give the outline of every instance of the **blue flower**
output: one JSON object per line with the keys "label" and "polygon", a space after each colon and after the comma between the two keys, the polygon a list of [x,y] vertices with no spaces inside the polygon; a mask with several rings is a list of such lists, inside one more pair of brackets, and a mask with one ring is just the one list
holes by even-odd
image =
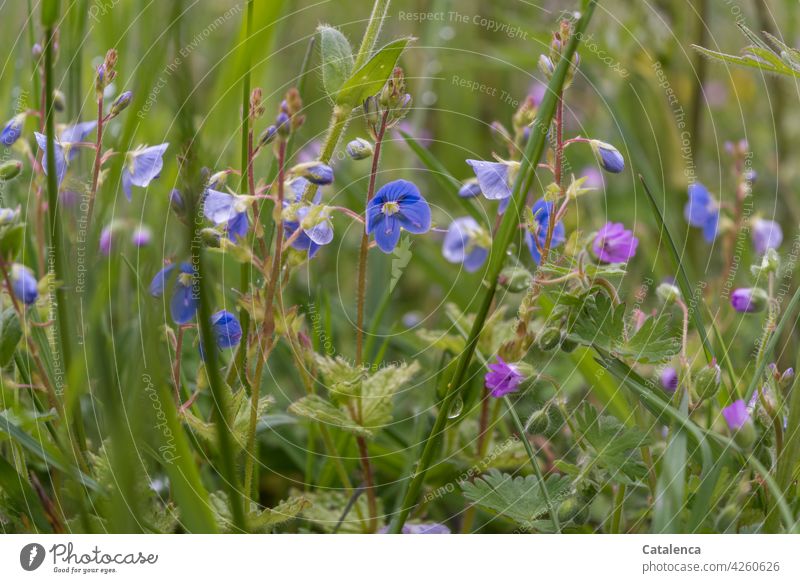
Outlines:
{"label": "blue flower", "polygon": [[[180,264],[179,272],[174,283],[172,295],[170,301],[170,310],[173,321],[180,325],[185,324],[193,319],[198,307],[198,299],[195,290],[196,273],[190,264],[185,262]],[[170,276],[177,264],[172,264],[165,267],[157,273],[151,282],[149,289],[152,296],[158,298],[162,297],[165,292]]]}
{"label": "blue flower", "polygon": [[591,140],[590,144],[596,156],[601,167],[608,172],[613,173],[621,173],[625,167],[625,162],[623,157],[615,147],[599,140]]}
{"label": "blue flower", "polygon": [[156,146],[146,147],[141,147],[136,150],[128,152],[126,161],[122,173],[122,186],[127,199],[131,201],[131,186],[143,187],[147,187],[153,179],[158,177],[163,167],[163,156],[169,144],[164,143]]}
{"label": "blue flower", "polygon": [[334,179],[334,173],[332,168],[328,165],[320,161],[313,161],[299,164],[293,167],[290,171],[296,176],[301,177],[316,185],[327,185],[332,183]]}
{"label": "blue flower", "polygon": [[212,330],[217,345],[220,350],[231,348],[239,344],[243,334],[243,332],[239,322],[235,315],[230,312],[222,309],[211,316]]}
{"label": "blue flower", "polygon": [[[530,231],[526,232],[525,239],[533,260],[537,265],[541,260],[541,254],[539,247],[543,248],[546,244],[547,234],[550,217],[553,211],[553,203],[540,199],[532,206],[536,233],[536,240]],[[566,241],[566,235],[565,228],[562,222],[558,222],[553,229],[550,248],[554,248],[562,244]],[[534,242],[538,240],[538,245]]]}
{"label": "blue flower", "polygon": [[705,240],[710,243],[715,239],[717,234],[720,215],[720,210],[719,205],[710,194],[705,186],[700,183],[694,183],[689,186],[688,191],[689,199],[684,208],[684,214],[687,221],[691,226],[702,228]]}
{"label": "blue flower", "polygon": [[754,220],[752,230],[752,239],[755,249],[758,254],[763,254],[769,249],[777,249],[781,244],[783,240],[783,233],[780,225],[776,221],[758,218]]}
{"label": "blue flower", "polygon": [[391,253],[398,243],[402,229],[415,234],[421,234],[427,232],[431,225],[431,213],[429,205],[421,195],[418,189],[413,183],[401,179],[389,183],[383,186],[368,203],[366,211],[366,234],[374,233],[376,242],[379,248],[386,253]]}
{"label": "blue flower", "polygon": [[452,222],[445,236],[442,250],[444,258],[451,263],[463,263],[465,271],[470,272],[478,270],[488,257],[491,241],[488,235],[473,217],[459,217]]}
{"label": "blue flower", "polygon": [[[68,163],[64,145],[55,139],[54,144],[55,150],[54,154],[57,182],[60,187],[67,170]],[[35,138],[39,147],[42,151],[42,164],[45,175],[48,175],[47,152],[47,137],[41,133],[35,132]]]}
{"label": "blue flower", "polygon": [[303,178],[296,178],[289,183],[290,190],[294,195],[294,203],[284,200],[284,219],[283,224],[285,235],[287,239],[292,237],[299,228],[303,230],[290,245],[294,248],[308,252],[309,257],[313,257],[322,245],[327,245],[334,239],[333,227],[324,206],[320,205],[321,195],[319,190],[311,203],[303,202],[303,194],[309,182]]}
{"label": "blue flower", "polygon": [[31,269],[21,264],[13,264],[11,269],[10,278],[14,295],[22,302],[27,305],[33,304],[38,298],[38,283]]}
{"label": "blue flower", "polygon": [[11,146],[18,140],[21,135],[25,119],[25,114],[20,114],[13,117],[4,127],[0,136],[0,143],[7,147]]}
{"label": "blue flower", "polygon": [[500,200],[509,198],[512,193],[510,172],[511,164],[503,162],[491,162],[467,159],[466,161],[473,169],[476,175],[480,190],[487,199],[492,200]]}
{"label": "blue flower", "polygon": [[459,190],[458,194],[463,198],[471,198],[476,197],[482,193],[481,188],[477,180],[478,179],[471,179],[464,181],[462,185]]}
{"label": "blue flower", "polygon": [[[69,126],[63,129],[59,137],[60,142],[63,144],[78,142],[84,142],[89,133],[93,131],[97,125],[97,121],[88,121]],[[75,148],[69,148],[67,155],[67,160],[71,161],[79,154],[79,149]]]}
{"label": "blue flower", "polygon": [[209,189],[206,190],[203,207],[203,214],[216,225],[225,225],[229,239],[234,242],[245,237],[249,228],[248,209],[254,200],[250,197],[237,195]]}

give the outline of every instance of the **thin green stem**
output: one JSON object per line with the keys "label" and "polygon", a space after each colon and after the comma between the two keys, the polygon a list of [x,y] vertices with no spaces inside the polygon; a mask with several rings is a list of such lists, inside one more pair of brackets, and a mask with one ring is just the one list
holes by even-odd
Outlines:
{"label": "thin green stem", "polygon": [[547,92],[539,108],[512,192],[512,202],[505,214],[491,249],[484,293],[463,352],[458,360],[453,378],[448,385],[434,425],[427,439],[415,472],[400,508],[391,526],[390,532],[399,534],[405,521],[420,493],[427,471],[431,464],[439,441],[447,424],[448,414],[453,401],[461,391],[464,378],[475,351],[478,339],[492,305],[500,272],[504,264],[508,248],[517,230],[527,194],[535,178],[537,164],[544,151],[547,131],[555,113],[556,99],[560,92],[573,56],[595,9],[598,0],[589,0],[583,13],[550,81]]}
{"label": "thin green stem", "polygon": [[[51,25],[45,29],[46,44],[44,48],[45,114],[45,130],[47,144],[45,162],[47,170],[47,180],[49,233],[49,261],[54,279],[63,283],[55,289],[56,319],[53,334],[59,340],[61,355],[60,361],[63,366],[63,376],[67,383],[70,379],[71,361],[71,344],[65,283],[64,261],[62,243],[62,222],[58,216],[58,186],[55,159],[55,127],[53,99],[54,55],[55,29]],[[75,399],[73,407],[66,407],[67,414],[72,416],[73,427],[78,448],[81,454],[87,450],[83,419],[79,401]],[[56,382],[56,392],[59,393],[60,383]]]}
{"label": "thin green stem", "polygon": [[373,6],[373,9],[358,52],[355,58],[354,63],[353,70],[356,71],[367,62],[374,48],[390,4],[390,0],[376,0]]}
{"label": "thin green stem", "polygon": [[626,494],[626,488],[625,484],[619,484],[617,487],[614,499],[614,510],[610,527],[610,534],[621,534],[621,529],[622,519],[624,502]]}

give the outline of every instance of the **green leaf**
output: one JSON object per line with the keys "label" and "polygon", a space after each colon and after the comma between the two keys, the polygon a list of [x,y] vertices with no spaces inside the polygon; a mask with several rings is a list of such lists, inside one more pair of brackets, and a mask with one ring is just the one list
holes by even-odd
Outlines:
{"label": "green leaf", "polygon": [[335,406],[318,395],[308,395],[295,402],[289,406],[288,411],[298,416],[307,418],[323,424],[335,426],[345,431],[366,437],[371,437],[373,432],[355,423],[346,411]]}
{"label": "green leaf", "polygon": [[412,38],[408,37],[392,41],[379,50],[372,58],[359,69],[352,74],[343,85],[336,96],[336,103],[340,105],[355,107],[362,104],[365,99],[375,94],[382,89],[400,56]]}
{"label": "green leaf", "polygon": [[637,484],[645,478],[647,470],[638,450],[649,443],[649,437],[636,428],[627,427],[611,416],[598,415],[596,410],[589,403],[584,403],[583,407],[575,413],[576,438],[583,449],[590,455],[589,466],[605,470],[612,481],[625,484]]}
{"label": "green leaf", "polygon": [[572,340],[588,346],[595,346],[613,354],[646,363],[662,362],[671,358],[680,351],[680,342],[677,332],[671,324],[669,315],[664,314],[646,319],[642,326],[631,335],[626,325],[625,304],[613,306],[610,298],[604,293],[599,293],[584,300],[581,310],[569,332]]}
{"label": "green leaf", "polygon": [[47,519],[39,497],[34,492],[27,479],[23,478],[5,458],[0,455],[0,490],[5,493],[13,509],[20,513],[28,515],[39,532],[44,533],[51,533],[52,529]]}
{"label": "green leaf", "polygon": [[[680,517],[684,507],[687,458],[687,435],[678,423],[674,423],[671,432],[665,451],[661,459],[660,469],[656,486],[656,494],[654,503],[652,532],[657,533],[680,533]],[[684,393],[680,409],[684,415],[688,413],[688,393]]]}
{"label": "green leaf", "polygon": [[13,262],[19,253],[24,241],[25,224],[17,224],[0,230],[0,257],[3,257],[7,263]]}
{"label": "green leaf", "polygon": [[22,331],[16,311],[12,307],[4,311],[0,317],[0,368],[5,367],[11,360],[18,344],[22,337]]}
{"label": "green leaf", "polygon": [[419,369],[419,365],[416,361],[409,364],[403,364],[399,366],[388,366],[380,369],[364,381],[362,389],[363,424],[368,430],[381,428],[392,420],[393,397],[398,390],[409,382]]}
{"label": "green leaf", "polygon": [[[303,510],[302,515],[328,533],[336,532],[345,533],[363,533],[366,526],[364,519],[369,516],[367,497],[363,495],[359,496],[345,517],[345,512],[351,502],[350,496],[341,491],[326,489],[302,494],[311,502],[310,506]],[[378,511],[379,523],[382,515],[381,508],[381,500],[378,499],[379,513]]]}
{"label": "green leaf", "polygon": [[325,91],[331,96],[335,95],[351,75],[354,61],[350,44],[346,37],[335,28],[322,24],[318,29],[320,40],[321,63],[323,84]]}
{"label": "green leaf", "polygon": [[90,489],[97,491],[101,490],[97,482],[90,477],[84,474],[74,466],[62,459],[60,455],[45,448],[45,442],[36,440],[26,433],[8,418],[6,411],[0,411],[0,434],[6,434],[35,457],[41,460],[47,465],[59,470],[72,477]]}
{"label": "green leaf", "polygon": [[[471,483],[465,482],[461,484],[462,492],[467,499],[482,507],[507,517],[529,529],[536,519],[548,512],[548,506],[542,494],[540,483],[534,475],[513,477],[492,468],[488,473]],[[567,497],[571,490],[571,477],[551,475],[544,483],[552,502],[557,503]]]}
{"label": "green leaf", "polygon": [[279,524],[286,522],[296,517],[302,512],[311,506],[312,502],[305,496],[291,497],[281,502],[275,507],[265,509],[250,516],[248,523],[253,530],[260,531],[264,531]]}

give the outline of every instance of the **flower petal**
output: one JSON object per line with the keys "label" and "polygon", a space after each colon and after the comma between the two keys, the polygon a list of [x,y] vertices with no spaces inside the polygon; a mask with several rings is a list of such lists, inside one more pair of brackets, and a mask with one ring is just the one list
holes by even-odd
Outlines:
{"label": "flower petal", "polygon": [[479,183],[481,191],[486,198],[492,200],[496,200],[508,198],[511,194],[511,189],[508,183],[508,165],[504,163],[473,160],[465,160],[473,168]]}
{"label": "flower petal", "polygon": [[379,227],[374,230],[375,239],[378,246],[384,253],[391,253],[396,246],[399,240],[401,232],[401,226],[399,221],[394,217],[387,217],[381,223]]}
{"label": "flower petal", "polygon": [[217,225],[226,223],[234,218],[238,213],[235,207],[236,200],[234,195],[210,189],[206,189],[203,205],[203,215]]}
{"label": "flower petal", "polygon": [[131,163],[131,184],[140,187],[147,187],[151,181],[159,175],[163,167],[163,156],[169,145],[167,142],[159,145],[148,147],[132,153],[133,159]]}

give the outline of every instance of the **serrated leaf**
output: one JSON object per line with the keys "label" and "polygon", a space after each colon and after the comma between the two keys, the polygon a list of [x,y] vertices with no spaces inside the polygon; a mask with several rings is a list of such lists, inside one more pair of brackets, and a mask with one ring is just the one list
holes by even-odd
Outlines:
{"label": "serrated leaf", "polygon": [[409,364],[403,364],[399,366],[390,366],[380,369],[364,381],[362,389],[362,401],[363,425],[368,429],[379,428],[390,422],[392,418],[393,398],[396,392],[407,383],[419,369],[419,365],[416,361]]}
{"label": "serrated leaf", "polygon": [[[349,512],[339,526],[339,523],[350,500],[349,496],[343,492],[328,489],[302,494],[311,501],[311,505],[302,512],[303,517],[319,526],[324,531],[330,533],[336,531],[342,533],[363,533],[366,526],[365,520],[369,515],[367,497],[362,495],[358,498]],[[381,500],[378,499],[378,510],[379,523],[383,514]]]}
{"label": "serrated leaf", "polygon": [[336,96],[336,104],[354,107],[362,104],[366,98],[376,94],[384,86],[400,56],[412,38],[407,37],[392,41],[380,49],[359,69],[353,73],[341,87]]}
{"label": "serrated leaf", "polygon": [[585,402],[583,407],[575,413],[576,437],[579,444],[590,457],[587,466],[604,470],[609,480],[619,483],[630,484],[638,484],[646,475],[647,469],[641,459],[639,448],[649,444],[649,437],[637,429],[625,426],[614,417],[598,415],[594,407]]}
{"label": "serrated leaf", "polygon": [[365,374],[364,369],[352,366],[351,362],[341,357],[332,358],[327,356],[316,354],[315,359],[319,372],[325,382],[325,385],[334,400],[344,397],[353,397],[361,393],[361,387]]}
{"label": "serrated leaf", "polygon": [[272,508],[268,508],[253,514],[248,518],[248,524],[253,530],[263,532],[277,525],[290,520],[296,517],[302,512],[311,507],[312,503],[306,496],[297,496],[288,498]]}
{"label": "serrated leaf", "polygon": [[[493,469],[472,483],[466,482],[461,484],[462,492],[467,499],[482,507],[508,517],[526,528],[531,528],[535,520],[548,511],[547,503],[542,495],[540,483],[535,476],[515,477]],[[553,503],[557,503],[564,499],[571,491],[571,477],[551,475],[545,481],[545,486]]]}
{"label": "serrated leaf", "polygon": [[366,437],[372,437],[372,432],[354,422],[346,411],[335,406],[318,395],[308,395],[293,403],[289,406],[288,411],[293,414],[302,417],[308,418],[320,423],[334,426],[354,434]]}
{"label": "serrated leaf", "polygon": [[321,65],[323,85],[326,92],[331,96],[335,95],[351,75],[354,61],[350,44],[346,37],[335,28],[326,25],[322,25],[317,28],[320,38]]}
{"label": "serrated leaf", "polygon": [[625,304],[613,305],[610,298],[604,293],[598,293],[582,303],[581,310],[569,331],[570,338],[574,341],[589,346],[594,346],[610,353],[645,363],[661,362],[671,358],[681,350],[678,334],[671,324],[671,318],[666,314],[646,319],[639,329],[634,331],[630,338],[626,325]]}

